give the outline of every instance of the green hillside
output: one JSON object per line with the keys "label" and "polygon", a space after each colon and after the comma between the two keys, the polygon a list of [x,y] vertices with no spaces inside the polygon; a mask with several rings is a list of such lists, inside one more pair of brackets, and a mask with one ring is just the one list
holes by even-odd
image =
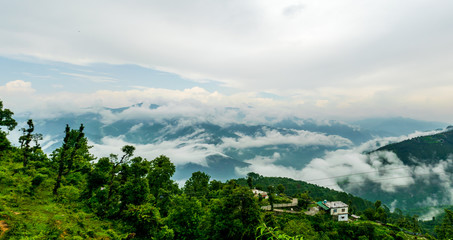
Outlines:
{"label": "green hillside", "polygon": [[391,151],[397,154],[398,157],[407,165],[411,165],[416,164],[420,161],[426,164],[432,164],[448,158],[453,152],[453,130],[449,130],[444,132],[433,135],[417,137],[397,143],[391,144],[380,148],[375,151],[385,150],[386,151]]}

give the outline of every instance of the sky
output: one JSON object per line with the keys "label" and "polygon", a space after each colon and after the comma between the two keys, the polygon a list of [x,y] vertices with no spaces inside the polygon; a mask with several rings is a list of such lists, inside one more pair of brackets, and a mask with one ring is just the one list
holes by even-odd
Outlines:
{"label": "sky", "polygon": [[0,96],[7,106],[17,113],[33,112],[41,116],[52,116],[62,111],[79,111],[97,106],[122,107],[141,102],[172,102],[176,105],[189,102],[209,108],[252,108],[281,115],[327,119],[351,119],[400,116],[426,120],[451,122],[453,118],[450,108],[453,97],[453,47],[453,2],[445,0],[360,1],[296,0],[268,1],[264,0],[194,1],[47,1],[0,1]]}

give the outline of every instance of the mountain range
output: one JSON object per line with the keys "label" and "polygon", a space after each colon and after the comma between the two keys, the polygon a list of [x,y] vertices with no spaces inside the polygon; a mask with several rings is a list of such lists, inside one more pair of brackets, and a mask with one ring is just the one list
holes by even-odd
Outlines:
{"label": "mountain range", "polygon": [[[69,124],[71,128],[76,128],[83,123],[88,138],[92,147],[91,152],[97,157],[107,156],[111,153],[119,153],[122,145],[131,144],[136,146],[138,155],[151,159],[162,154],[169,156],[176,166],[175,180],[182,182],[190,177],[191,173],[197,171],[205,172],[215,179],[224,180],[243,176],[248,172],[254,171],[263,175],[290,177],[349,192],[373,201],[379,199],[390,207],[408,209],[432,205],[451,204],[451,178],[448,183],[442,173],[451,173],[451,161],[449,157],[451,138],[451,132],[443,130],[449,124],[438,122],[429,122],[403,118],[376,118],[350,122],[338,121],[320,121],[312,119],[289,118],[281,119],[264,119],[259,122],[247,122],[234,119],[218,122],[208,119],[189,117],[172,117],[148,116],[146,112],[159,110],[159,105],[142,103],[122,108],[104,108],[76,114],[71,113],[45,118],[34,119],[36,131],[45,135],[41,144],[45,151],[49,153],[61,145],[65,125]],[[18,117],[19,122],[25,123],[29,116],[23,115]],[[312,181],[323,177],[328,183]],[[440,135],[418,137],[433,134],[441,131]]]}

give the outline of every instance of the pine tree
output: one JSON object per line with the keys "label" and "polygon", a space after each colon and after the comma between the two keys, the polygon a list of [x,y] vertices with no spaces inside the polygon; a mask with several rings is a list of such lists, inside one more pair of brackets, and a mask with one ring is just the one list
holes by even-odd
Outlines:
{"label": "pine tree", "polygon": [[81,124],[78,130],[69,129],[71,128],[67,124],[65,130],[65,135],[62,147],[56,149],[53,153],[53,161],[58,164],[57,169],[57,177],[55,185],[53,191],[54,195],[58,195],[58,190],[60,187],[64,176],[66,176],[77,173],[82,172],[89,172],[89,163],[93,158],[89,152],[89,148],[86,137],[83,132],[84,128],[83,124]]}
{"label": "pine tree", "polygon": [[[42,134],[33,134],[34,130],[34,125],[32,119],[29,119],[27,122],[28,128],[22,128],[21,130],[23,134],[19,138],[19,143],[21,144],[21,148],[23,156],[23,168],[27,167],[27,165],[32,154],[34,152],[38,149],[40,149],[40,146],[38,142],[40,140],[42,140]],[[34,145],[32,148],[31,144],[33,140]]]}

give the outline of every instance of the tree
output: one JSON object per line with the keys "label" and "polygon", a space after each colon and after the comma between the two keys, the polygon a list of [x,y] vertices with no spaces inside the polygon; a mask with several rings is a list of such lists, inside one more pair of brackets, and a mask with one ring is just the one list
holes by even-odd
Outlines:
{"label": "tree", "polygon": [[57,177],[53,192],[56,196],[59,188],[65,176],[67,181],[71,181],[73,185],[74,184],[81,180],[80,173],[89,173],[90,167],[89,162],[93,160],[93,156],[89,152],[88,141],[83,132],[84,128],[83,124],[81,124],[79,130],[70,129],[69,125],[66,125],[65,131],[65,135],[62,147],[56,149],[53,153],[53,162],[57,164]]}
{"label": "tree", "polygon": [[17,122],[12,117],[14,113],[10,110],[5,108],[4,110],[3,107],[3,103],[0,99],[0,153],[9,148],[11,145],[8,139],[7,138],[7,133],[1,130],[1,126],[6,127],[7,130],[11,131],[17,126]]}
{"label": "tree", "polygon": [[273,211],[274,197],[275,199],[274,193],[275,195],[275,187],[271,185],[270,186],[269,184],[268,189],[269,202],[271,206],[271,211]]}
{"label": "tree", "polygon": [[113,184],[117,174],[119,170],[118,168],[123,164],[127,164],[130,157],[132,157],[134,153],[135,149],[135,147],[130,145],[126,145],[122,147],[122,149],[123,155],[119,161],[117,155],[111,154],[109,159],[110,159],[112,166],[112,168],[110,174],[110,178],[108,188],[108,193],[107,200],[110,201],[110,199],[114,190]]}
{"label": "tree", "polygon": [[250,176],[248,176],[247,179],[247,184],[251,190],[253,187],[253,178]]}
{"label": "tree", "polygon": [[132,159],[130,166],[124,164],[122,172],[123,179],[123,183],[120,191],[121,197],[121,202],[122,206],[121,209],[123,209],[129,204],[139,205],[143,204],[148,200],[149,192],[150,192],[148,182],[146,176],[150,169],[150,162],[145,159],[141,157],[136,157]]}
{"label": "tree", "polygon": [[167,220],[167,225],[174,230],[175,235],[175,239],[201,239],[205,234],[202,228],[202,221],[204,218],[205,212],[200,201],[196,198],[192,198],[183,194],[175,197],[172,202],[172,207],[169,212]]}
{"label": "tree", "polygon": [[253,239],[254,237],[255,230],[258,226],[261,220],[260,209],[253,194],[248,187],[238,187],[233,180],[223,188],[221,195],[225,197],[212,200],[209,206],[210,210],[208,218],[209,225],[208,234],[211,239]]}
{"label": "tree", "polygon": [[297,236],[297,235],[305,238],[306,239],[319,239],[319,238],[317,234],[314,230],[310,223],[310,221],[306,219],[295,219],[287,222],[284,227],[284,232],[291,236]]}
{"label": "tree", "polygon": [[5,108],[4,110],[3,107],[3,103],[0,99],[0,127],[3,126],[4,126],[10,131],[11,131],[17,126],[17,122],[11,117],[15,114],[10,110]]}
{"label": "tree", "polygon": [[383,206],[382,207],[382,202],[379,200],[377,200],[374,204],[375,208],[374,217],[373,216],[374,220],[382,221],[380,222],[386,223],[387,219],[387,215]]}
{"label": "tree", "polygon": [[103,216],[107,214],[107,190],[105,186],[108,184],[109,180],[110,173],[112,168],[109,158],[105,157],[101,157],[93,167],[92,171],[88,174],[87,181],[87,186],[86,190],[83,194],[83,198],[88,200],[87,202],[93,211],[100,216]]}
{"label": "tree", "polygon": [[210,176],[203,172],[198,171],[191,174],[193,175],[185,182],[184,191],[189,197],[203,198],[204,197],[208,194],[209,190],[210,189],[208,189]]}
{"label": "tree", "polygon": [[263,177],[258,174],[253,172],[249,172],[247,175],[247,178],[251,178],[254,182],[260,179],[261,177]]}
{"label": "tree", "polygon": [[148,179],[150,192],[156,199],[157,206],[160,208],[162,216],[166,216],[168,212],[169,208],[169,204],[173,194],[174,194],[178,191],[178,187],[176,183],[171,179],[175,171],[175,167],[168,157],[161,155],[151,161],[150,171],[147,177]]}
{"label": "tree", "polygon": [[[19,138],[19,142],[21,145],[21,149],[23,156],[23,168],[27,167],[27,165],[32,154],[37,151],[40,147],[38,141],[43,139],[42,138],[42,134],[33,134],[34,130],[34,125],[32,119],[29,119],[27,122],[28,128],[22,128],[21,130],[23,134]],[[34,142],[34,146],[30,146],[32,141]]]}
{"label": "tree", "polygon": [[279,194],[283,194],[285,191],[285,187],[281,184],[280,183],[277,187],[278,192]]}
{"label": "tree", "polygon": [[211,180],[209,184],[209,190],[212,192],[217,191],[222,189],[223,185],[224,184],[220,181],[213,179],[215,180]]}
{"label": "tree", "polygon": [[452,239],[453,237],[453,211],[446,209],[445,210],[445,215],[442,223],[440,226],[436,226],[436,229],[435,229],[439,239]]}
{"label": "tree", "polygon": [[151,170],[148,176],[149,184],[151,192],[155,197],[159,197],[159,189],[167,189],[173,185],[173,181],[171,179],[175,171],[175,167],[168,157],[162,155],[151,161]]}
{"label": "tree", "polygon": [[140,156],[131,160],[133,167],[129,167],[130,160],[134,153],[135,147],[128,145],[122,146],[123,155],[118,159],[118,155],[112,154],[108,157],[101,158],[94,166],[88,177],[88,186],[86,198],[89,198],[89,204],[94,211],[99,215],[108,217],[117,216],[126,208],[127,204],[141,205],[147,198],[149,193],[149,189],[146,181],[142,181],[148,172],[149,166],[145,164],[145,169],[143,172],[142,165],[143,160]]}
{"label": "tree", "polygon": [[308,206],[313,200],[309,195],[307,192],[305,192],[300,194],[299,193],[296,197],[298,198],[298,206],[302,208],[307,208]]}
{"label": "tree", "polygon": [[256,236],[257,235],[256,239],[263,239],[272,240],[276,239],[287,240],[303,240],[303,237],[299,235],[295,236],[290,236],[285,233],[281,231],[276,227],[272,228],[273,227],[269,227],[264,223],[261,224],[261,225],[257,227],[256,232],[257,232]]}
{"label": "tree", "polygon": [[129,205],[127,209],[124,214],[124,219],[127,224],[133,227],[133,231],[142,239],[173,239],[174,233],[172,229],[170,229],[164,224],[159,212],[159,209],[150,203],[140,205]]}
{"label": "tree", "polygon": [[112,164],[110,162],[109,158],[105,157],[103,157],[98,160],[96,164],[94,164],[93,168],[90,172],[87,179],[87,190],[88,198],[91,197],[92,193],[96,190],[102,187],[108,183],[110,174],[112,168]]}
{"label": "tree", "polygon": [[380,200],[378,200],[374,203],[375,209],[376,210],[377,210],[381,207],[381,203],[382,204]]}

